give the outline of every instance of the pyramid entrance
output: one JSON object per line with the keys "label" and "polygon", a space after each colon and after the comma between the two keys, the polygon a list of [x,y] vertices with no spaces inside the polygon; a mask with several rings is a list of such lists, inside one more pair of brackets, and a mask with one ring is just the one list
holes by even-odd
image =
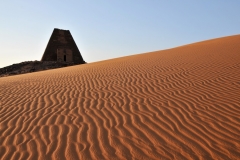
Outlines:
{"label": "pyramid entrance", "polygon": [[57,49],[57,61],[60,62],[73,62],[73,58],[72,51],[71,49]]}

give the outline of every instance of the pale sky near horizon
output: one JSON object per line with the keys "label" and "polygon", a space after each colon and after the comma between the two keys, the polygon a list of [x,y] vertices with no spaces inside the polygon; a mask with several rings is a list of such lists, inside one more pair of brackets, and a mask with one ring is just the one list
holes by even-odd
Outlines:
{"label": "pale sky near horizon", "polygon": [[188,0],[177,1],[157,0],[73,0],[43,0],[39,1],[21,0],[0,0],[0,68],[6,66],[24,61],[35,60],[40,60],[54,28],[65,29],[70,31],[85,61],[89,63],[109,59],[170,48],[199,41],[232,35],[240,34],[240,0],[216,0],[212,1],[200,0],[196,1]]}

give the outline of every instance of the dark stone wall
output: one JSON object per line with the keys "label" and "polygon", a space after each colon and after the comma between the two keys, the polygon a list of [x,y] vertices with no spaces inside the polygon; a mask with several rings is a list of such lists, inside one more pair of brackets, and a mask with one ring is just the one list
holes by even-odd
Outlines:
{"label": "dark stone wall", "polygon": [[72,52],[73,60],[74,64],[84,64],[85,62],[82,57],[80,52],[69,30],[65,30],[57,29],[55,28],[53,31],[44,53],[42,57],[41,61],[57,61],[57,50],[60,49],[68,49],[72,50]]}

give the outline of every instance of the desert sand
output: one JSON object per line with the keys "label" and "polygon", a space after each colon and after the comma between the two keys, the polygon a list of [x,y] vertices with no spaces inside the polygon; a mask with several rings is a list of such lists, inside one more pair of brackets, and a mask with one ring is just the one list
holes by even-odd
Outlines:
{"label": "desert sand", "polygon": [[47,159],[98,160],[125,160],[180,159],[213,159],[217,160],[240,159],[240,34],[191,44],[170,49],[124,57],[93,63],[14,76],[0,78],[0,116],[1,120],[0,133],[1,138],[0,149],[0,160],[22,159],[41,160]]}

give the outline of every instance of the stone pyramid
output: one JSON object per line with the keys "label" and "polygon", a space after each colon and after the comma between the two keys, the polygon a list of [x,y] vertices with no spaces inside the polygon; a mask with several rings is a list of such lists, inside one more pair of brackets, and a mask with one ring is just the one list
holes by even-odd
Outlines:
{"label": "stone pyramid", "polygon": [[64,30],[55,28],[51,36],[44,53],[42,57],[41,61],[49,61],[68,62],[72,62],[75,64],[82,64],[86,63],[83,59],[79,50],[69,30]]}

